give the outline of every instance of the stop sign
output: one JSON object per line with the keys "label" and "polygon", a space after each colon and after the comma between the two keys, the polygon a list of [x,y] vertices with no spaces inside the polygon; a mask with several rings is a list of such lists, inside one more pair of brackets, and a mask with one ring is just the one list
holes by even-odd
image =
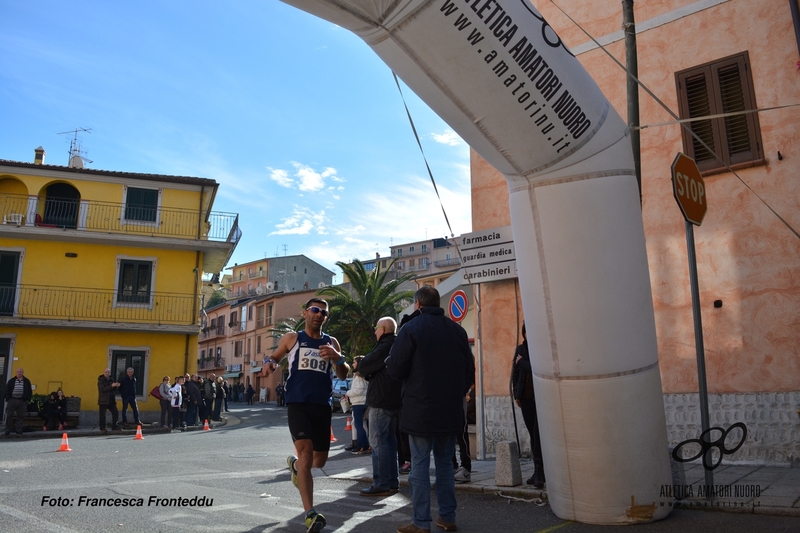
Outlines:
{"label": "stop sign", "polygon": [[695,225],[700,226],[707,210],[706,189],[698,168],[694,160],[682,153],[678,153],[671,167],[673,190],[674,196],[686,220]]}

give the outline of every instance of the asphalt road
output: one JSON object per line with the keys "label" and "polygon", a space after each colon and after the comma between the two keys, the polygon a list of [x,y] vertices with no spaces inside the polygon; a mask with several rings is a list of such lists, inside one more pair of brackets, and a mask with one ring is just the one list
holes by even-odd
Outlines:
{"label": "asphalt road", "polygon": [[[144,442],[118,435],[69,439],[72,452],[58,453],[59,440],[8,439],[0,441],[0,533],[147,532],[304,532],[301,501],[290,479],[285,459],[293,450],[283,408],[231,404],[235,421],[215,430],[146,436]],[[358,492],[366,484],[327,478],[315,470],[315,502],[317,510],[327,516],[329,527],[324,531],[393,533],[398,526],[412,521],[408,487],[392,497],[378,499],[359,497]],[[549,508],[496,495],[458,491],[458,531],[473,532],[587,533],[620,529],[616,526],[596,526],[567,522],[556,517]],[[709,533],[800,532],[800,519],[794,518],[678,509],[662,522],[632,526],[636,532],[700,532]],[[341,440],[332,447],[330,462],[347,456]],[[186,498],[185,505],[169,505],[171,498]]]}

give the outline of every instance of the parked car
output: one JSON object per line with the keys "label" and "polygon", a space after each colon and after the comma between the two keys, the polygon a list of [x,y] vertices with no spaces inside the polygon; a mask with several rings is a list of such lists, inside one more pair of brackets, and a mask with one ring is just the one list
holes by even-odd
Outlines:
{"label": "parked car", "polygon": [[340,400],[350,390],[352,382],[352,378],[343,379],[333,378],[333,387],[331,399],[332,412],[341,411]]}

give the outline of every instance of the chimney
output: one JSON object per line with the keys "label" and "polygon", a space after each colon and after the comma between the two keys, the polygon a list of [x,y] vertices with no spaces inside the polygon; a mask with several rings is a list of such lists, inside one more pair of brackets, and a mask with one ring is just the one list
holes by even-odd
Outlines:
{"label": "chimney", "polygon": [[34,164],[37,165],[43,165],[45,160],[46,151],[45,150],[42,146],[39,146],[39,147],[35,149],[35,155]]}
{"label": "chimney", "polygon": [[380,255],[377,251],[376,253],[376,260],[379,259],[380,259]]}

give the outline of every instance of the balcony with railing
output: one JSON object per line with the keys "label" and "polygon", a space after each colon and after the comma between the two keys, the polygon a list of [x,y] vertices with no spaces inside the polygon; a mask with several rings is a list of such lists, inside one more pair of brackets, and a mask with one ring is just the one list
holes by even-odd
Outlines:
{"label": "balcony with railing", "polygon": [[426,248],[424,249],[417,249],[413,250],[405,249],[399,254],[395,254],[393,250],[393,255],[400,259],[408,257],[414,257],[429,254],[430,250]]}
{"label": "balcony with railing", "polygon": [[457,266],[461,264],[460,258],[453,258],[449,259],[434,261],[434,266],[439,268],[453,266]]}
{"label": "balcony with railing", "polygon": [[198,370],[224,369],[226,365],[226,359],[223,357],[214,357],[213,356],[200,359],[198,359]]}
{"label": "balcony with railing", "polygon": [[155,292],[150,292],[133,302],[123,291],[34,285],[17,285],[15,286],[0,286],[0,324],[5,317],[69,321],[93,321],[98,322],[188,326],[196,324],[196,311],[198,307],[196,299],[190,295]]}
{"label": "balcony with railing", "polygon": [[0,195],[0,215],[4,224],[26,228],[31,227],[61,229],[69,229],[116,234],[141,235],[237,243],[242,234],[238,226],[238,215],[233,213],[208,212],[191,209],[137,206],[101,201],[30,196],[4,193]]}
{"label": "balcony with railing", "polygon": [[249,272],[248,275],[248,279],[251,279],[266,278],[266,271],[262,270],[258,270],[260,271],[253,272]]}
{"label": "balcony with railing", "polygon": [[221,335],[224,335],[224,329],[221,334],[216,327],[212,328],[210,327],[201,329],[199,339],[200,341],[213,339]]}
{"label": "balcony with railing", "polygon": [[406,270],[411,271],[420,271],[429,270],[430,268],[430,263],[420,263],[422,264],[410,265],[406,268]]}

